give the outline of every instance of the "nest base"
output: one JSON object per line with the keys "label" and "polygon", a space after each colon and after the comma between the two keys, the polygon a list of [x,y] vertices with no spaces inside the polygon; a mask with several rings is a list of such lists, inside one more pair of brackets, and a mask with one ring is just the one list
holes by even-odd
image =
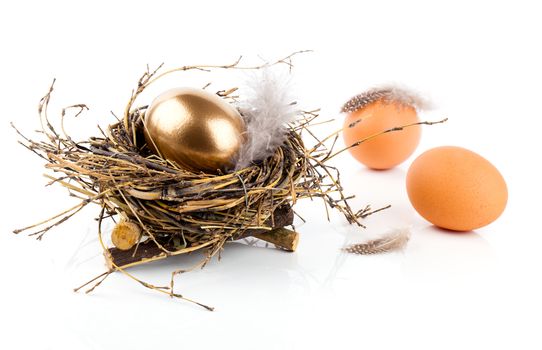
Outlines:
{"label": "nest base", "polygon": [[[173,246],[168,246],[158,247],[151,239],[139,244],[128,250],[122,250],[114,247],[109,249],[105,252],[108,269],[113,270],[119,268],[125,268],[147,262],[161,260],[173,255],[178,255],[191,252],[194,249],[187,249],[175,250]],[[296,250],[299,238],[297,232],[283,228],[293,224],[294,216],[292,208],[287,204],[276,209],[273,216],[265,223],[274,229],[271,230],[259,229],[246,230],[244,233],[235,238],[235,240],[243,239],[249,237],[254,237],[273,244],[282,249],[292,252]],[[169,255],[163,248],[173,252]]]}

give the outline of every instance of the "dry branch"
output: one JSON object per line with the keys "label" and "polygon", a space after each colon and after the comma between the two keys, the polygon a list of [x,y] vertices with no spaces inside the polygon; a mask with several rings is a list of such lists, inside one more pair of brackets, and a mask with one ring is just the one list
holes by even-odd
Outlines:
{"label": "dry branch", "polygon": [[[134,107],[137,97],[151,84],[163,76],[175,72],[191,70],[211,71],[217,69],[258,69],[268,66],[242,67],[239,60],[229,65],[219,66],[187,66],[162,72],[147,70],[140,79],[129,100],[122,119],[101,131],[102,135],[82,141],[73,140],[63,126],[67,108],[61,112],[59,134],[48,117],[48,108],[54,84],[40,102],[39,111],[42,141],[35,141],[18,132],[25,147],[47,161],[46,168],[54,174],[46,175],[51,182],[64,186],[71,194],[83,199],[81,203],[52,218],[16,231],[33,230],[40,238],[51,228],[65,221],[88,204],[95,203],[101,206],[98,232],[110,270],[119,271],[147,287],[160,292],[165,290],[147,284],[124,271],[126,267],[144,264],[170,256],[201,250],[208,252],[202,266],[221,250],[226,242],[251,236],[260,237],[290,250],[295,250],[297,235],[294,231],[276,230],[292,224],[293,216],[292,205],[304,198],[322,198],[326,206],[340,211],[350,223],[363,227],[360,221],[369,210],[355,211],[348,204],[349,197],[343,194],[338,170],[326,163],[333,151],[308,130],[318,116],[317,111],[301,112],[297,121],[290,125],[287,140],[272,155],[262,161],[237,171],[215,174],[187,171],[150,152],[144,140],[143,133],[146,106]],[[132,249],[125,252],[109,247],[101,239],[101,224],[104,219],[118,217],[140,225],[143,239]],[[316,146],[307,149],[301,136],[306,130],[317,142]],[[291,66],[292,54],[274,63]],[[74,109],[78,117],[87,107],[81,104],[68,107]],[[93,282],[95,286],[103,281],[109,274],[105,274]],[[219,92],[226,99],[234,90]],[[167,294],[175,297],[172,284]]]}

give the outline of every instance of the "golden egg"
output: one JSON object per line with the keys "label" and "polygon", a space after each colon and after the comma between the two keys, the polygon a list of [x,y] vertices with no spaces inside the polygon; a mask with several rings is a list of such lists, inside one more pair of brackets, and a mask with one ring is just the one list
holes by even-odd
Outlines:
{"label": "golden egg", "polygon": [[188,88],[176,88],[163,93],[154,100],[146,112],[144,133],[147,144],[153,152],[175,163],[181,167],[193,171],[202,171],[214,173],[219,169],[224,170],[233,166],[234,159],[244,141],[246,128],[244,121],[238,111],[232,106],[216,95],[200,89]]}

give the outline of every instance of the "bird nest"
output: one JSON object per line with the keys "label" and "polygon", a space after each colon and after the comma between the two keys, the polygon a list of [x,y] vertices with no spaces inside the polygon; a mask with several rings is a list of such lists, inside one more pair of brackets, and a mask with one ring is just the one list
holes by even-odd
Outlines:
{"label": "bird nest", "polygon": [[[186,170],[149,151],[143,135],[144,116],[147,106],[134,107],[137,96],[149,85],[164,75],[177,71],[225,69],[241,68],[238,61],[228,66],[187,66],[161,73],[148,71],[140,78],[121,119],[101,132],[101,136],[78,142],[73,140],[64,128],[64,118],[70,109],[74,109],[77,115],[87,109],[85,105],[70,106],[62,111],[56,129],[49,119],[47,111],[53,88],[42,98],[39,108],[44,137],[42,141],[33,141],[19,132],[23,145],[46,161],[46,167],[54,173],[48,176],[52,182],[64,186],[70,195],[81,199],[78,204],[46,221],[15,231],[34,230],[33,234],[40,240],[46,232],[70,218],[91,202],[102,207],[98,219],[98,233],[109,268],[106,272],[84,285],[92,290],[113,272],[120,271],[147,287],[169,295],[189,300],[174,292],[173,276],[186,270],[173,271],[170,287],[160,287],[141,281],[125,270],[129,267],[199,250],[205,251],[204,258],[197,266],[203,266],[230,241],[251,237],[263,239],[287,250],[295,250],[298,234],[292,229],[294,214],[293,207],[298,200],[308,198],[322,198],[326,208],[338,209],[349,222],[361,226],[360,220],[371,213],[369,206],[357,212],[351,208],[341,186],[338,170],[326,163],[332,156],[337,134],[320,140],[308,129],[317,123],[318,111],[301,112],[295,122],[289,125],[286,140],[271,156],[240,170],[213,174]],[[102,236],[102,222],[110,218],[127,230],[141,230],[133,247],[125,250],[110,246]],[[307,147],[303,140],[305,134],[313,140],[313,145]],[[217,94],[227,99],[229,94],[223,91]],[[276,62],[289,64],[289,58]]]}

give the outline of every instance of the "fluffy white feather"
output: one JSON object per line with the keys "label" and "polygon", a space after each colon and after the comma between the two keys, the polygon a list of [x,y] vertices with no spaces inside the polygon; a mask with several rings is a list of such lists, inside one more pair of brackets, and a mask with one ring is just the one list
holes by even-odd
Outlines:
{"label": "fluffy white feather", "polygon": [[247,96],[239,103],[238,107],[245,120],[247,126],[246,141],[240,150],[236,162],[236,170],[246,167],[273,154],[277,148],[284,143],[288,130],[288,123],[293,122],[299,113],[295,100],[290,93],[290,77],[278,74],[269,67],[261,70],[251,76],[247,81],[243,96]]}

